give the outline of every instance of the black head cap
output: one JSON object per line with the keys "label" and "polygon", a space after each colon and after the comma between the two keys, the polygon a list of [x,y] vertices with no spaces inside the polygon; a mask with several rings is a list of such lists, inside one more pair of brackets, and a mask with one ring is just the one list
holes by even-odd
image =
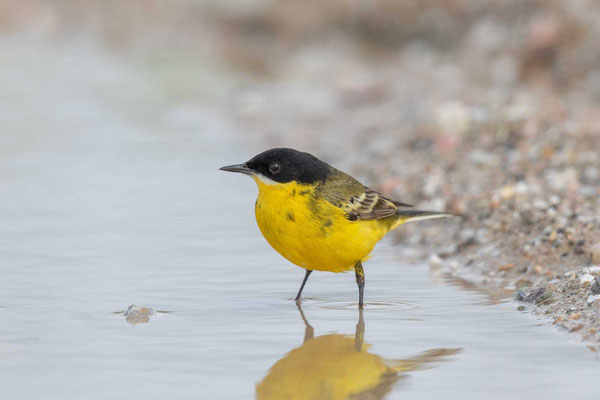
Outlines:
{"label": "black head cap", "polygon": [[284,183],[294,181],[305,184],[310,184],[325,180],[332,170],[331,166],[308,153],[288,148],[273,148],[257,155],[247,162],[246,166],[255,173],[260,174],[267,178],[280,183]]}

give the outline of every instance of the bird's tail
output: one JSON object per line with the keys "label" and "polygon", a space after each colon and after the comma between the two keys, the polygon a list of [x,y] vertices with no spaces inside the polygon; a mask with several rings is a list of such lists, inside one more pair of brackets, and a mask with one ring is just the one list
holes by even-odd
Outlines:
{"label": "bird's tail", "polygon": [[398,210],[397,214],[396,214],[398,218],[396,223],[394,224],[393,229],[407,222],[420,221],[424,220],[445,218],[454,217],[463,217],[462,215],[449,212],[432,211],[418,210]]}

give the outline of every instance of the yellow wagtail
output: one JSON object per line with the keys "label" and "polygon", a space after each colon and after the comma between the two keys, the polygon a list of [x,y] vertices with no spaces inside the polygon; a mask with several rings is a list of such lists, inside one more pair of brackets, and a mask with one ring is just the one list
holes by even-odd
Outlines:
{"label": "yellow wagtail", "polygon": [[354,269],[359,292],[359,307],[362,308],[365,279],[362,262],[366,260],[376,243],[387,233],[405,222],[455,216],[451,213],[398,208],[411,206],[402,202],[394,201],[365,186],[349,175],[336,169],[308,153],[286,148],[275,148],[259,154],[245,163],[219,168],[222,170],[250,175],[258,185],[259,192],[255,207],[256,220],[263,235],[272,247],[290,262],[305,269],[306,273],[296,297],[297,302],[312,270],[342,272]]}

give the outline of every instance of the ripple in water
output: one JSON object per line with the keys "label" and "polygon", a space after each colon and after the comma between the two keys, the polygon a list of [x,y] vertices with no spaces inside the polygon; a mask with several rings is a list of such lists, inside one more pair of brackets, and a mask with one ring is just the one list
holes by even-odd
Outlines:
{"label": "ripple in water", "polygon": [[[306,309],[315,308],[333,310],[358,310],[358,302],[353,302],[339,301],[323,300],[311,298],[303,298],[302,303],[302,307]],[[419,304],[412,302],[393,302],[373,301],[364,303],[364,309],[367,310],[392,311],[413,311],[423,308]]]}

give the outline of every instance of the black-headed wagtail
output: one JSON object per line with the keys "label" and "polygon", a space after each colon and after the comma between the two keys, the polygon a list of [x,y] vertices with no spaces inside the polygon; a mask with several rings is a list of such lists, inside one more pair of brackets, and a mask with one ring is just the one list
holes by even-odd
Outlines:
{"label": "black-headed wagtail", "polygon": [[363,308],[363,295],[365,280],[362,262],[366,260],[375,245],[385,234],[406,222],[454,216],[453,213],[407,209],[411,205],[392,200],[365,186],[349,175],[336,169],[308,153],[286,148],[275,148],[259,154],[245,163],[219,168],[222,170],[250,175],[258,185],[259,192],[255,207],[256,220],[263,235],[272,247],[293,264],[306,269],[306,273],[296,298],[298,302],[309,275],[314,270],[336,272],[343,272],[354,269],[359,290],[359,307]]}

